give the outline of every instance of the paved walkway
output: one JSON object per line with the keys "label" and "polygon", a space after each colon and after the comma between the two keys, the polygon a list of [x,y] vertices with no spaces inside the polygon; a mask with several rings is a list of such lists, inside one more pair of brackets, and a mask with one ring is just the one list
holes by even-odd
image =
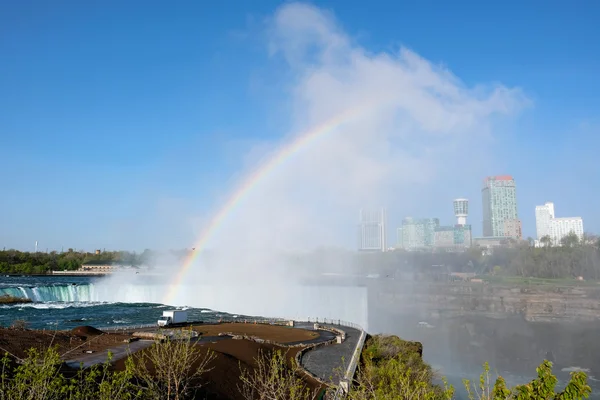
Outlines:
{"label": "paved walkway", "polygon": [[146,348],[152,345],[155,342],[151,340],[141,340],[127,343],[110,348],[106,350],[94,353],[84,353],[73,356],[73,352],[70,358],[64,362],[72,368],[80,368],[80,366],[87,368],[96,364],[101,364],[107,361],[109,350],[112,354],[112,361],[115,361],[125,357],[130,354]]}
{"label": "paved walkway", "polygon": [[[96,364],[100,364],[106,362],[109,350],[112,354],[112,360],[113,362],[123,358],[131,354],[151,346],[155,342],[152,340],[140,340],[129,343],[125,343],[96,353],[83,353],[75,355],[72,354],[72,357],[65,361],[67,365],[73,368],[79,368],[82,364],[84,369]],[[228,336],[205,336],[204,337],[192,338],[192,343],[210,343],[230,339]]]}
{"label": "paved walkway", "polygon": [[323,325],[342,329],[346,334],[346,338],[344,342],[340,344],[334,344],[323,346],[305,353],[301,360],[302,366],[316,376],[325,382],[332,382],[337,385],[340,379],[344,373],[352,357],[361,334],[359,330],[352,328],[343,326]]}

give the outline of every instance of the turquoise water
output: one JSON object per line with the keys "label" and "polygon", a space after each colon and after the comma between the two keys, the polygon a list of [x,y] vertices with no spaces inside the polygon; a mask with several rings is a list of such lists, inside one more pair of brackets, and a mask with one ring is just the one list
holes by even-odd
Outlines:
{"label": "turquoise water", "polygon": [[90,325],[97,327],[115,327],[156,323],[163,310],[168,308],[187,309],[189,319],[194,321],[215,322],[221,319],[254,319],[253,317],[230,314],[202,308],[180,307],[172,307],[163,304],[145,303],[133,303],[107,302],[98,297],[94,282],[95,278],[81,277],[28,277],[0,276],[0,295],[10,295],[31,299],[33,303],[4,305],[0,305],[0,326],[8,326],[17,320],[25,320],[29,328],[36,329],[70,329],[77,326]]}

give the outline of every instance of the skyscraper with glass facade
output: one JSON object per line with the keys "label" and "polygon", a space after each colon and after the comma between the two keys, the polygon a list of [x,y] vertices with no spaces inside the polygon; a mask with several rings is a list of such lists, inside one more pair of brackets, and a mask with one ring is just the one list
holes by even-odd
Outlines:
{"label": "skyscraper with glass facade", "polygon": [[358,251],[385,251],[386,247],[386,213],[384,208],[377,210],[369,210],[361,209],[359,216],[358,247]]}
{"label": "skyscraper with glass facade", "polygon": [[500,176],[493,176],[485,178],[482,190],[483,228],[483,236],[488,237],[511,237],[520,239],[522,237],[521,228],[521,222],[518,217],[515,181],[512,176],[506,175]]}

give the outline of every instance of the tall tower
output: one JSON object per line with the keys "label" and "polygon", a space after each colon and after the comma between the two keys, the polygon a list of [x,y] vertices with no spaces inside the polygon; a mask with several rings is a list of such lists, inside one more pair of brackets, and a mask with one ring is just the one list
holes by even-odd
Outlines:
{"label": "tall tower", "polygon": [[545,236],[552,236],[552,222],[555,217],[554,210],[554,204],[550,202],[547,202],[543,205],[539,205],[535,207],[536,227],[536,235],[538,240]]}
{"label": "tall tower", "polygon": [[359,217],[358,246],[359,251],[386,251],[386,216],[385,209],[382,208],[378,210],[367,210],[361,209]]}
{"label": "tall tower", "polygon": [[454,213],[457,219],[457,225],[465,226],[466,224],[468,213],[468,199],[461,198],[453,200],[454,209]]}
{"label": "tall tower", "polygon": [[521,239],[522,235],[521,230],[521,222],[518,217],[516,194],[516,186],[515,181],[512,176],[506,175],[500,176],[493,176],[485,178],[482,190],[483,230],[484,237],[511,237]]}

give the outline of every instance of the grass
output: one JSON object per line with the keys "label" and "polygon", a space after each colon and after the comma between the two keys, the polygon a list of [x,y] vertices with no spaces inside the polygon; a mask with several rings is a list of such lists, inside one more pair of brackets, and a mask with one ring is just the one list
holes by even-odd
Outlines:
{"label": "grass", "polygon": [[488,283],[503,284],[526,285],[542,285],[555,286],[559,285],[564,286],[598,286],[599,282],[595,281],[582,281],[574,279],[562,278],[557,279],[514,276],[496,276],[487,275],[483,276],[477,276]]}
{"label": "grass", "polygon": [[0,304],[11,304],[26,303],[30,303],[33,301],[30,299],[21,297],[13,296],[5,294],[0,296]]}

